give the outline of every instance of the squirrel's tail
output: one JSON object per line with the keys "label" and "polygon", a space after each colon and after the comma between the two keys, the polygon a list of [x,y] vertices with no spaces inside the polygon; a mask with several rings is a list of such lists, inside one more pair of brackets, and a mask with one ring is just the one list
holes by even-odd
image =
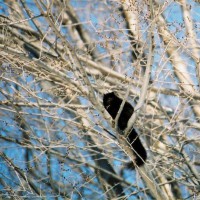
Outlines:
{"label": "squirrel's tail", "polygon": [[135,129],[132,129],[132,130],[128,137],[129,141],[129,144],[130,142],[132,149],[133,147],[133,151],[136,157],[135,164],[138,166],[142,166],[145,162],[147,158],[147,154],[145,149],[142,144]]}

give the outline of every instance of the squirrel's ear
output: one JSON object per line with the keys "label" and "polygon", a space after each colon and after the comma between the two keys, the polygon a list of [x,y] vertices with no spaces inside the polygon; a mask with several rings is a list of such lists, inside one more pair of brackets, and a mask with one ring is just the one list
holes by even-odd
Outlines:
{"label": "squirrel's ear", "polygon": [[112,93],[108,93],[104,94],[104,97],[115,97],[116,96],[114,92],[110,92]]}

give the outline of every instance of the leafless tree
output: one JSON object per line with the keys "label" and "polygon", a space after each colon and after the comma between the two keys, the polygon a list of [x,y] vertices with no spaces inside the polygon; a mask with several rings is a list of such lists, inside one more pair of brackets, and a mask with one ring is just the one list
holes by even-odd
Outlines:
{"label": "leafless tree", "polygon": [[[200,77],[199,41],[200,37],[200,6],[199,1],[186,0],[174,1],[96,0],[92,1],[74,0],[1,0],[0,5],[0,154],[0,199],[84,199],[90,200],[97,199],[121,200],[130,199],[166,199],[170,200],[183,199],[200,199],[200,91],[199,87]],[[129,121],[126,129],[121,132],[117,126],[117,118],[113,120],[102,104],[103,95],[112,91],[135,107],[135,111]],[[143,166],[132,168],[127,167],[130,162],[134,163],[135,155],[126,137],[133,126],[136,130],[147,152],[148,158]]]}

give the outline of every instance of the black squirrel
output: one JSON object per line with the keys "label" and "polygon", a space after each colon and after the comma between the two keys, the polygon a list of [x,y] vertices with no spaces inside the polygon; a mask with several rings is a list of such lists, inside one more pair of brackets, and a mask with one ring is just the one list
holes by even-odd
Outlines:
{"label": "black squirrel", "polygon": [[[138,166],[142,166],[147,158],[147,154],[145,149],[142,144],[135,129],[133,128],[128,137],[128,140],[131,145],[131,146],[136,157],[135,162],[136,165]],[[110,93],[104,94],[103,99],[103,104],[105,109],[106,109],[113,119],[115,119],[117,115],[118,111],[123,100],[116,96],[114,92],[112,92]],[[118,120],[118,125],[119,129],[123,131],[126,129],[128,121],[132,115],[134,111],[134,109],[130,103],[126,102],[125,102],[124,106]],[[129,167],[134,167],[134,165],[132,163],[127,166]]]}

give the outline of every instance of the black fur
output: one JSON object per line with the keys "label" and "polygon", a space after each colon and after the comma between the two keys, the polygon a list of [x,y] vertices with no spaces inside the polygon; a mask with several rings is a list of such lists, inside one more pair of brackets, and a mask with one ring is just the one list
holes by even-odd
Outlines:
{"label": "black fur", "polygon": [[[142,144],[139,138],[137,133],[134,128],[133,128],[131,132],[128,137],[128,139],[133,149],[134,153],[136,157],[135,163],[139,166],[142,166],[147,158],[147,154],[145,149]],[[103,104],[105,109],[106,109],[113,119],[115,119],[118,111],[122,102],[122,99],[121,99],[114,94],[114,92],[112,92],[104,95],[103,100]],[[122,131],[126,129],[128,121],[132,115],[134,111],[134,109],[130,103],[126,102],[123,108],[120,116],[118,122],[118,126]]]}

